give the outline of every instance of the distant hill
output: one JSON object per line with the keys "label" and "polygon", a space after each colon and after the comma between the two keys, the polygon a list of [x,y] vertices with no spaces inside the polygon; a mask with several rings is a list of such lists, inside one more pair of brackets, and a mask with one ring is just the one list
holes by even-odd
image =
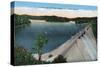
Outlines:
{"label": "distant hill", "polygon": [[84,17],[70,18],[63,17],[53,16],[36,16],[24,15],[20,15],[14,14],[10,16],[17,18],[15,19],[18,20],[23,19],[21,20],[29,22],[28,19],[42,20],[46,20],[48,22],[65,22],[72,21],[76,21],[76,23],[86,23],[91,21],[92,22],[97,22],[97,17]]}

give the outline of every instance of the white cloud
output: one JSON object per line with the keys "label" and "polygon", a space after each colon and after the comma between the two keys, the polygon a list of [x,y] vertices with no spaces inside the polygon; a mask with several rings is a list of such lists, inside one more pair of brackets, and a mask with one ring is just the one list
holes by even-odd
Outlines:
{"label": "white cloud", "polygon": [[53,9],[39,8],[34,8],[30,7],[32,8],[28,7],[15,7],[15,12],[14,13],[18,14],[22,14],[35,15],[50,15],[48,16],[54,15],[64,17],[74,18],[75,17],[92,17],[97,16],[97,10],[76,10],[62,9]]}

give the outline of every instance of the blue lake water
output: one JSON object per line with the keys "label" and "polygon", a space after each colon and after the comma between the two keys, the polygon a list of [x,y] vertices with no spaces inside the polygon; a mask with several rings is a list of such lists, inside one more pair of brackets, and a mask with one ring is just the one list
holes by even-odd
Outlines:
{"label": "blue lake water", "polygon": [[30,51],[32,48],[33,46],[34,48],[34,41],[39,33],[43,33],[47,38],[48,40],[47,44],[43,47],[43,52],[45,52],[45,53],[50,51],[58,47],[66,41],[72,37],[70,36],[73,36],[74,35],[86,26],[72,23],[47,23],[49,22],[45,23],[47,22],[43,23],[37,23],[39,22],[35,23],[31,23],[28,25],[22,27],[16,28],[15,29],[15,45],[17,45],[21,46]]}

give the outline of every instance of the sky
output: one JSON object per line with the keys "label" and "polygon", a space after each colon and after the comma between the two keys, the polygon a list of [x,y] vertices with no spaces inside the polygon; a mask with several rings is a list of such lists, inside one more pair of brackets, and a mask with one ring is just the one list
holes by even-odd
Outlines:
{"label": "sky", "polygon": [[97,16],[97,7],[95,6],[79,5],[67,4],[58,4],[54,3],[56,4],[52,3],[45,3],[31,2],[26,2],[16,1],[11,4],[12,12],[14,8],[14,13],[19,14],[24,14],[40,16],[46,15],[51,16],[53,15],[58,16],[70,18],[81,17],[93,17]]}

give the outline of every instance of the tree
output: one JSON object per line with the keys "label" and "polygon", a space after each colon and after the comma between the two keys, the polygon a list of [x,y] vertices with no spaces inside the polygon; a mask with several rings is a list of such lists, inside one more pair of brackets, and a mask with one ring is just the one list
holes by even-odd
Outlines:
{"label": "tree", "polygon": [[67,58],[65,58],[61,55],[58,56],[58,57],[54,59],[53,63],[62,63],[67,62],[66,59]]}
{"label": "tree", "polygon": [[35,44],[32,45],[36,46],[32,48],[37,54],[38,52],[39,59],[37,60],[41,61],[41,57],[43,53],[42,50],[43,47],[47,42],[48,41],[47,38],[44,36],[45,35],[40,33],[37,37],[35,41]]}
{"label": "tree", "polygon": [[25,49],[24,48],[19,46],[15,46],[14,49],[14,65],[24,65],[35,64],[36,60],[34,59],[32,59],[32,57],[31,52],[29,52]]}

